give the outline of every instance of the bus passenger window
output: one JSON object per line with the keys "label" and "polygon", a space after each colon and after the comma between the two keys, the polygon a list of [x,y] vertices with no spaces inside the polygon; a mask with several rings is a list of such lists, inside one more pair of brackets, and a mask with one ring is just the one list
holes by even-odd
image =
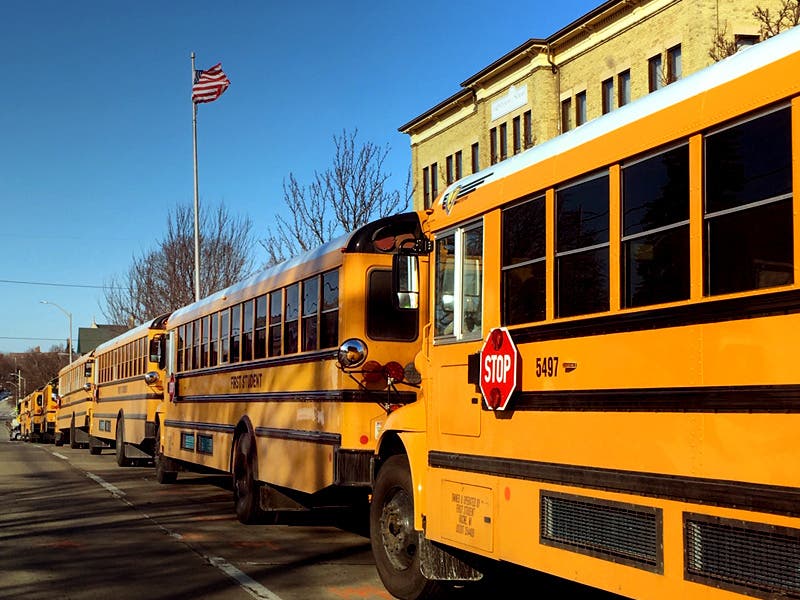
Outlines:
{"label": "bus passenger window", "polygon": [[241,357],[242,361],[252,360],[253,356],[253,341],[254,317],[253,310],[255,301],[251,300],[243,303],[243,314],[242,319],[243,323],[242,330],[242,342]]}
{"label": "bus passenger window", "polygon": [[230,326],[230,312],[228,308],[220,312],[220,364],[226,364],[229,360],[229,352],[230,348],[229,344]]}
{"label": "bus passenger window", "polygon": [[299,295],[298,284],[292,284],[286,288],[285,300],[284,331],[284,353],[288,354],[298,352],[298,329],[299,307]]}
{"label": "bus passenger window", "polygon": [[545,268],[546,244],[545,197],[541,195],[528,199],[503,211],[502,218],[502,303],[501,322],[505,325],[511,325],[545,320],[546,314],[546,291]]}
{"label": "bus passenger window", "polygon": [[219,354],[219,317],[218,313],[213,313],[210,318],[210,349],[209,366],[215,366],[218,364]]}
{"label": "bus passenger window", "polygon": [[201,319],[201,329],[202,333],[201,337],[200,356],[200,369],[208,366],[209,333],[209,327],[210,317],[207,315]]}
{"label": "bus passenger window", "polygon": [[689,154],[688,145],[684,144],[653,156],[633,161],[622,168],[622,241],[621,248],[622,288],[622,304],[624,308],[688,299],[690,294],[689,251]]}
{"label": "bus passenger window", "polygon": [[705,179],[706,183],[704,241],[705,294],[714,295],[760,289],[793,283],[794,265],[792,197],[792,135],[791,108],[786,106],[707,136],[705,142]]}
{"label": "bus passenger window", "polygon": [[302,300],[302,351],[317,350],[319,298],[319,280],[316,276],[303,281],[302,291],[303,295]]}
{"label": "bus passenger window", "polygon": [[266,354],[267,302],[267,295],[261,295],[256,299],[255,308],[255,327],[254,350],[254,358],[257,359],[265,358]]}
{"label": "bus passenger window", "polygon": [[230,352],[230,362],[235,363],[241,361],[240,352],[241,328],[241,304],[237,304],[231,308],[231,315]]}
{"label": "bus passenger window", "polygon": [[270,315],[269,320],[269,340],[268,353],[269,357],[281,355],[281,343],[282,337],[281,333],[282,321],[282,292],[279,290],[269,294]]}
{"label": "bus passenger window", "polygon": [[338,271],[331,271],[322,275],[322,312],[320,316],[320,348],[325,348],[338,347],[339,286]]}
{"label": "bus passenger window", "polygon": [[609,178],[607,172],[597,176],[556,190],[556,317],[565,317],[607,311],[610,305],[609,290]]}

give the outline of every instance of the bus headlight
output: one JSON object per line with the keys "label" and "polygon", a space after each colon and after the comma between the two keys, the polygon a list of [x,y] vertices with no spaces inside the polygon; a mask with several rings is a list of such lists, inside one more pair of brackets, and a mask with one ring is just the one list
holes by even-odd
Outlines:
{"label": "bus headlight", "polygon": [[337,361],[342,368],[354,368],[360,366],[366,359],[368,352],[367,344],[364,341],[357,338],[351,338],[344,341],[339,348],[337,356]]}

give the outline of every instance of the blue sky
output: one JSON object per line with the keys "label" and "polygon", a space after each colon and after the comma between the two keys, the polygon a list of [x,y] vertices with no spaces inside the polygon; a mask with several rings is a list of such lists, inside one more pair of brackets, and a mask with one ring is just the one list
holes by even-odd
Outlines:
{"label": "blue sky", "polygon": [[[67,338],[68,320],[63,312],[39,301],[53,302],[72,314],[75,344],[79,328],[104,322],[102,285],[127,272],[133,257],[152,248],[165,232],[167,213],[177,205],[193,202],[191,51],[200,70],[220,61],[232,84],[219,100],[198,106],[199,205],[225,203],[231,214],[251,217],[257,239],[265,237],[267,224],[283,211],[282,181],[292,172],[303,184],[332,163],[334,134],[358,129],[358,140],[391,148],[385,169],[392,174],[392,188],[401,189],[410,163],[409,139],[396,129],[459,90],[459,83],[528,39],[547,37],[599,5],[602,0],[555,3],[509,0],[499,4],[476,1],[334,2],[194,1],[5,0],[0,25],[0,54],[4,60],[4,83],[0,101],[0,199],[2,234],[0,257],[0,352],[20,352],[37,345],[46,350]],[[254,248],[256,265],[267,260],[262,246]]]}

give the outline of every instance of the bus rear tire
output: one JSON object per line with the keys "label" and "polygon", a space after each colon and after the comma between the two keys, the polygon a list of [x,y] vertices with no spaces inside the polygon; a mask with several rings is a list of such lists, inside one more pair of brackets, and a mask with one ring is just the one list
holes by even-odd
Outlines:
{"label": "bus rear tire", "polygon": [[256,452],[256,446],[254,437],[249,431],[245,431],[236,440],[234,444],[234,454],[232,462],[232,482],[234,497],[234,505],[237,518],[241,523],[250,524],[259,522],[262,516],[260,508],[260,492],[258,484],[255,478]]}
{"label": "bus rear tire", "polygon": [[389,458],[379,471],[375,483],[370,511],[370,538],[376,567],[380,578],[390,594],[402,600],[434,599],[443,595],[446,588],[442,583],[425,578],[420,569],[419,544],[419,532],[414,529],[413,491],[409,464],[406,455],[397,455]]}
{"label": "bus rear tire", "polygon": [[75,423],[75,419],[73,415],[70,426],[70,449],[77,449],[81,447],[81,444],[77,440],[76,430]]}
{"label": "bus rear tire", "polygon": [[132,461],[125,456],[124,425],[124,417],[121,416],[117,421],[117,427],[115,439],[116,439],[115,447],[116,461],[118,466],[123,467],[131,466]]}

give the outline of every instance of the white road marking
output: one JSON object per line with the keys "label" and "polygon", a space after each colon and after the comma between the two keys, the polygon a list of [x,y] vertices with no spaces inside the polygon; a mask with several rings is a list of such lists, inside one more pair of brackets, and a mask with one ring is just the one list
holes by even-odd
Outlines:
{"label": "white road marking", "polygon": [[205,556],[209,563],[233,579],[246,591],[252,596],[260,600],[281,600],[280,597],[267,588],[256,581],[221,557],[215,557]]}
{"label": "white road marking", "polygon": [[90,472],[86,472],[86,476],[91,479],[97,483],[102,487],[111,493],[114,497],[118,498],[122,498],[126,494],[122,490],[107,482],[100,477]]}

